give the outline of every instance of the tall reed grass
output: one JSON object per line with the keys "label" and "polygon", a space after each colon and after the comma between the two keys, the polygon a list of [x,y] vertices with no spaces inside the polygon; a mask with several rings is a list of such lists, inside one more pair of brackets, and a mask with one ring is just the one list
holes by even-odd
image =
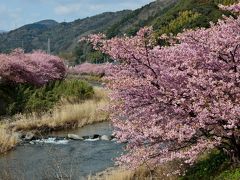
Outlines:
{"label": "tall reed grass", "polygon": [[15,147],[18,142],[18,139],[17,134],[8,132],[6,129],[2,128],[0,128],[0,153],[3,153]]}
{"label": "tall reed grass", "polygon": [[74,99],[62,99],[59,105],[50,112],[40,116],[38,114],[22,115],[18,115],[18,120],[9,124],[8,127],[14,131],[38,131],[43,132],[57,130],[81,127],[85,125],[103,121],[108,119],[108,114],[107,110],[108,106],[108,100],[106,92],[101,88],[95,88],[94,91],[95,92],[94,96],[90,99],[78,102]]}
{"label": "tall reed grass", "polygon": [[171,173],[174,172],[179,168],[180,162],[176,161],[172,161],[174,162],[167,163],[163,165],[151,169],[151,170],[146,166],[139,167],[138,169],[132,170],[127,169],[118,167],[119,168],[111,168],[105,171],[99,173],[94,176],[89,175],[87,179],[90,180],[175,180],[179,179],[179,175],[175,173]]}
{"label": "tall reed grass", "polygon": [[0,153],[4,152],[14,147],[17,143],[17,138],[16,136],[17,132],[28,132],[30,131],[41,134],[64,129],[68,129],[80,127],[90,124],[107,120],[109,116],[108,109],[109,100],[108,99],[106,90],[102,88],[94,88],[94,95],[89,99],[81,101],[77,101],[76,99],[62,99],[58,106],[51,111],[43,115],[35,114],[28,114],[23,115],[19,114],[7,121],[3,121],[5,122],[0,125]]}

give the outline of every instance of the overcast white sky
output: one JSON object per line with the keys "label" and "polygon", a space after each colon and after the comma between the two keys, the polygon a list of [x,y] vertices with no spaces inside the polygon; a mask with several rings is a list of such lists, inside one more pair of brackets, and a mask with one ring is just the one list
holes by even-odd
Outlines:
{"label": "overcast white sky", "polygon": [[27,24],[35,22],[46,19],[52,19],[61,22],[65,21],[68,22],[77,19],[98,14],[103,12],[110,11],[117,11],[125,9],[135,9],[140,7],[154,0],[0,0],[0,30],[11,30],[21,26]]}

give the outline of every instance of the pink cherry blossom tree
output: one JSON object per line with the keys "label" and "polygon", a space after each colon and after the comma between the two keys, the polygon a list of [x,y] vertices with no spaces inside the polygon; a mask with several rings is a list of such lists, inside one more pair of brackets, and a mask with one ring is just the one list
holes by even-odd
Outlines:
{"label": "pink cherry blossom tree", "polygon": [[109,64],[108,63],[102,64],[82,63],[84,64],[77,65],[73,67],[70,67],[68,70],[70,74],[83,75],[89,74],[90,75],[97,75],[101,76],[106,74],[108,69]]}
{"label": "pink cherry blossom tree", "polygon": [[117,37],[107,40],[103,34],[89,36],[89,40],[95,48],[111,56],[116,62],[111,68],[108,87],[112,90],[111,99],[112,119],[116,135],[120,142],[127,142],[126,153],[118,159],[118,163],[135,167],[144,163],[157,164],[166,162],[178,158],[184,159],[186,163],[193,163],[201,152],[217,147],[228,153],[234,162],[240,162],[240,40],[240,17],[224,17],[215,24],[212,23],[210,29],[201,28],[194,30],[188,30],[174,37],[161,36],[169,41],[170,45],[162,47],[155,45],[152,28],[142,28],[135,37]]}
{"label": "pink cherry blossom tree", "polygon": [[41,85],[45,84],[50,81],[59,80],[64,78],[66,74],[66,68],[63,61],[58,57],[51,55],[49,55],[44,52],[40,51],[36,51],[32,53],[25,54],[22,49],[16,49],[10,54],[0,54],[0,77],[5,81],[17,83],[28,83],[36,85]]}
{"label": "pink cherry blossom tree", "polygon": [[240,2],[237,3],[229,6],[225,6],[220,4],[219,6],[222,10],[229,11],[233,12],[238,14],[240,11]]}

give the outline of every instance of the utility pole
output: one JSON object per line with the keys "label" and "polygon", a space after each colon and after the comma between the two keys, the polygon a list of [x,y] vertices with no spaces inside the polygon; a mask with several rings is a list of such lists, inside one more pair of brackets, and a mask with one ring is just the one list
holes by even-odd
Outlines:
{"label": "utility pole", "polygon": [[50,45],[51,41],[50,43],[50,38],[48,38],[48,54],[51,54],[51,46],[50,48],[51,43]]}
{"label": "utility pole", "polygon": [[22,48],[24,51],[24,41],[22,39]]}

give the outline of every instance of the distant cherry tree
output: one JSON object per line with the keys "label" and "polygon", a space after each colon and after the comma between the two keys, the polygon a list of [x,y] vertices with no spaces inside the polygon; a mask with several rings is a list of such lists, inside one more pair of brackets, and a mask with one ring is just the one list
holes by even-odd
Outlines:
{"label": "distant cherry tree", "polygon": [[[199,154],[209,149],[218,148],[228,153],[234,162],[240,162],[240,38],[240,18],[224,17],[215,24],[211,23],[211,28],[200,28],[193,30],[187,30],[174,37],[161,36],[160,38],[168,42],[166,46],[161,47],[156,45],[153,36],[153,30],[149,28],[143,28],[133,37],[116,37],[108,40],[101,34],[89,36],[89,40],[95,48],[109,55],[117,62],[111,66],[108,87],[112,90],[111,97],[112,102],[111,107],[112,113],[111,118],[113,122],[115,133],[120,142],[127,142],[126,153],[118,159],[119,164],[129,165],[135,167],[144,163],[157,164],[166,162],[177,158],[184,159],[186,163],[193,163],[197,158]],[[238,11],[239,4],[230,7],[222,6],[220,8]]]}
{"label": "distant cherry tree", "polygon": [[108,67],[109,65],[108,63],[102,64],[82,63],[84,64],[77,65],[73,67],[69,67],[68,71],[70,74],[81,75],[98,75],[102,76],[106,74],[107,72]]}
{"label": "distant cherry tree", "polygon": [[0,54],[0,78],[6,81],[17,83],[27,83],[35,85],[42,85],[48,83],[49,81],[60,80],[64,78],[66,74],[66,68],[64,64],[63,60],[58,57],[44,53],[46,52],[38,51],[31,53],[26,54],[20,49],[16,49],[10,54]]}

